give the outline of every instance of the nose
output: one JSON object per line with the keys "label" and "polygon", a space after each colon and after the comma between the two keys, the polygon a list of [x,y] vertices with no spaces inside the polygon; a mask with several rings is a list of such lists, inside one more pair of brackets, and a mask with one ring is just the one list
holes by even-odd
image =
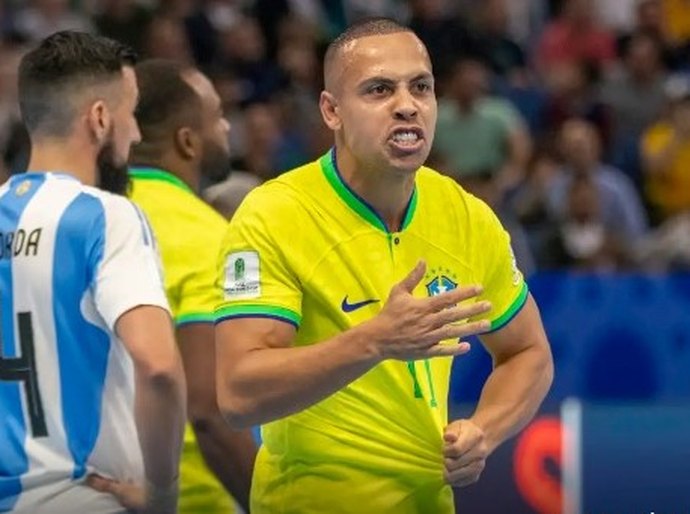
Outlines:
{"label": "nose", "polygon": [[141,139],[141,134],[138,123],[135,120],[134,125],[134,127],[132,135],[132,142],[131,144],[135,145],[140,143],[142,138]]}
{"label": "nose", "polygon": [[418,107],[414,97],[406,88],[400,88],[397,93],[396,97],[396,101],[394,105],[394,116],[396,120],[409,121],[416,119],[418,112]]}

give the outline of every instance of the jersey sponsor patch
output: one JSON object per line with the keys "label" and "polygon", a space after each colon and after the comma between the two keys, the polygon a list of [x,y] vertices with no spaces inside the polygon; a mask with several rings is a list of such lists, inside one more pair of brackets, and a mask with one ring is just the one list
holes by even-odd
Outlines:
{"label": "jersey sponsor patch", "polygon": [[243,251],[230,254],[226,260],[225,271],[224,294],[226,300],[233,299],[242,299],[259,297],[261,293],[260,280],[260,263],[259,254],[255,251]]}

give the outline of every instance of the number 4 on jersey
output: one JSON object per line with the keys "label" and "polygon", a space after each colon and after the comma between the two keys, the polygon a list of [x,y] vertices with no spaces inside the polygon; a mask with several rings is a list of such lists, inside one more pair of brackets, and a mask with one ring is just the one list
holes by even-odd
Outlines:
{"label": "number 4 on jersey", "polygon": [[0,344],[0,381],[18,381],[23,382],[33,437],[44,437],[48,435],[41,397],[39,389],[34,349],[34,339],[30,312],[19,312],[17,316],[21,352],[19,357],[5,357],[2,353],[2,344]]}

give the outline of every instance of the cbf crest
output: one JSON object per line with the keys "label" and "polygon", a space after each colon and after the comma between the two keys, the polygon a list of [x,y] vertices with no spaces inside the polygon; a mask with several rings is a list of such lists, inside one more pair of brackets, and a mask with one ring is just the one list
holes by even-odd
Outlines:
{"label": "cbf crest", "polygon": [[451,270],[444,268],[433,268],[428,270],[425,276],[425,281],[427,292],[429,296],[435,296],[451,290],[457,288],[458,284],[456,275]]}

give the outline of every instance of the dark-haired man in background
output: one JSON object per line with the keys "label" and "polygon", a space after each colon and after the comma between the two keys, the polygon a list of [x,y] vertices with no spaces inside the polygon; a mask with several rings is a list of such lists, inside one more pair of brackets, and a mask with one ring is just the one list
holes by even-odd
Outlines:
{"label": "dark-haired man in background", "polygon": [[166,291],[176,326],[177,341],[182,354],[188,387],[188,414],[190,423],[186,431],[181,464],[179,509],[181,514],[230,514],[234,508],[228,491],[247,511],[251,478],[256,449],[250,431],[234,431],[223,420],[216,401],[215,370],[214,310],[221,299],[215,284],[215,273],[221,241],[227,225],[225,219],[198,196],[202,176],[212,180],[225,177],[230,169],[229,142],[228,138],[230,126],[223,113],[220,98],[209,79],[193,67],[165,60],[149,60],[138,64],[136,70],[140,99],[136,114],[142,137],[141,142],[132,150],[130,174],[132,181],[131,199],[142,208],[151,223],[163,261]]}
{"label": "dark-haired man in background", "polygon": [[[22,118],[30,134],[32,150],[27,173],[15,175],[0,188],[0,289],[1,293],[0,386],[0,511],[35,513],[116,513],[131,508],[159,513],[176,512],[178,467],[185,415],[184,376],[163,289],[153,237],[144,217],[128,199],[93,187],[98,185],[122,192],[127,180],[126,167],[130,146],[140,139],[134,114],[138,93],[134,70],[134,54],[117,42],[86,34],[62,31],[49,37],[22,59],[19,71],[19,100]],[[87,488],[83,481],[89,472],[132,485],[116,497],[97,489],[103,478],[94,477]]]}

